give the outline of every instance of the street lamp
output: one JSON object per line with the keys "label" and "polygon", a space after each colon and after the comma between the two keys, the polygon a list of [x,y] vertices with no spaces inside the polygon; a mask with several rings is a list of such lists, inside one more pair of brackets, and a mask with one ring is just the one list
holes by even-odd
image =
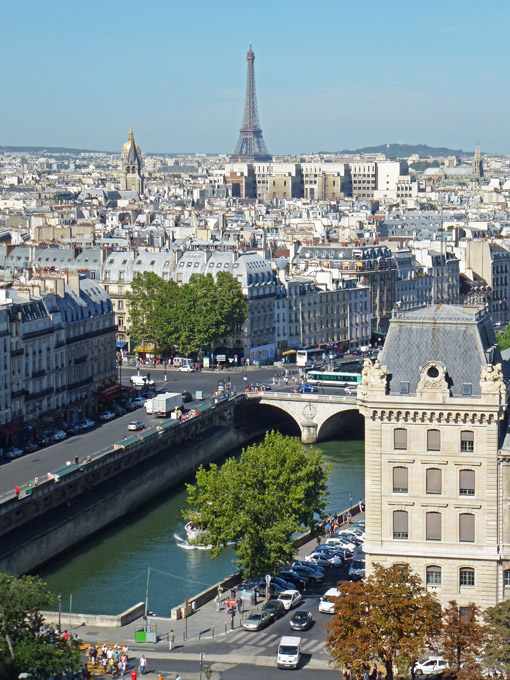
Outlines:
{"label": "street lamp", "polygon": [[62,596],[60,593],[58,596],[58,626],[59,634],[61,634],[61,625],[62,605]]}

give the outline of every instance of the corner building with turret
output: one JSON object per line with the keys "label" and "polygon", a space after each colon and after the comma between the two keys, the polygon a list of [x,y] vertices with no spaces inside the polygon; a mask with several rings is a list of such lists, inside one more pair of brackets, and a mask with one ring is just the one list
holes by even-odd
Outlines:
{"label": "corner building with turret", "polygon": [[439,305],[397,315],[391,322],[385,344],[377,362],[365,361],[358,397],[360,409],[365,418],[366,561],[368,575],[376,562],[384,566],[407,562],[444,606],[454,598],[462,608],[473,602],[484,609],[510,596],[510,442],[507,433],[507,374],[496,340],[490,316],[484,308]]}

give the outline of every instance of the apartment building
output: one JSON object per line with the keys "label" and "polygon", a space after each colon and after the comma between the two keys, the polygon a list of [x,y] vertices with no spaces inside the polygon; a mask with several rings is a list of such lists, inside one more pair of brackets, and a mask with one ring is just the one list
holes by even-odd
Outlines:
{"label": "apartment building", "polygon": [[460,307],[440,305],[399,314],[391,321],[387,338],[378,362],[366,361],[358,394],[360,410],[365,417],[366,553],[368,574],[376,563],[387,565],[405,562],[421,576],[428,590],[435,593],[443,605],[454,599],[464,608],[473,602],[484,608],[510,596],[510,439],[506,433],[507,401],[507,377],[495,339],[490,316],[483,307]]}

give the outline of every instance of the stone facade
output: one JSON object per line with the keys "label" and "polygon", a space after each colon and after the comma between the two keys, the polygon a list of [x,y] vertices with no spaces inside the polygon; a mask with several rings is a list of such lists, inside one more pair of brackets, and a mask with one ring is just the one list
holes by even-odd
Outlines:
{"label": "stone facade", "polygon": [[505,579],[510,585],[509,557],[510,521],[508,498],[509,459],[504,456],[504,425],[507,409],[507,391],[500,352],[496,344],[489,316],[483,309],[439,306],[399,315],[392,320],[379,364],[366,360],[358,396],[360,410],[365,417],[367,530],[365,547],[368,574],[376,562],[386,565],[408,562],[444,605],[454,598],[463,607],[474,601],[484,609],[503,599]]}

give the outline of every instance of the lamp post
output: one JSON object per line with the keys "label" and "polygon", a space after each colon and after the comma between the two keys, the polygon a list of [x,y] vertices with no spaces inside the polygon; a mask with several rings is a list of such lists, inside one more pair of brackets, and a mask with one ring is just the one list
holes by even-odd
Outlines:
{"label": "lamp post", "polygon": [[58,596],[58,624],[59,634],[61,634],[61,626],[62,606],[62,596],[60,593]]}
{"label": "lamp post", "polygon": [[166,384],[167,380],[167,367],[168,361],[166,358],[164,361],[164,381]]}

